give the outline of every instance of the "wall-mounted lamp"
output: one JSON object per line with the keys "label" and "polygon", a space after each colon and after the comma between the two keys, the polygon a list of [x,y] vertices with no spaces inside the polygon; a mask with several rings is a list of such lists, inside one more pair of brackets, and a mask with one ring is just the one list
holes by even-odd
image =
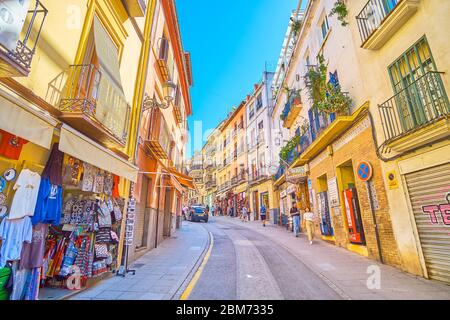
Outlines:
{"label": "wall-mounted lamp", "polygon": [[164,100],[166,101],[160,102],[159,103],[155,97],[150,98],[147,94],[145,97],[143,102],[144,110],[145,111],[149,109],[156,108],[165,109],[169,108],[171,102],[175,99],[176,91],[177,86],[171,81],[169,80],[163,84],[163,92]]}

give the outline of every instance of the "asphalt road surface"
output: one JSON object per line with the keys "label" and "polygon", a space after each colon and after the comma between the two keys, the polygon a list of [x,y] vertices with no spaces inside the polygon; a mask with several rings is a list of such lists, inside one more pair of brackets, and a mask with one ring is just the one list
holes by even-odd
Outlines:
{"label": "asphalt road surface", "polygon": [[320,278],[296,257],[289,252],[261,234],[243,227],[228,223],[224,220],[211,218],[209,223],[202,225],[214,235],[214,245],[209,259],[196,285],[189,296],[189,300],[316,300],[328,299],[333,301],[342,298]]}

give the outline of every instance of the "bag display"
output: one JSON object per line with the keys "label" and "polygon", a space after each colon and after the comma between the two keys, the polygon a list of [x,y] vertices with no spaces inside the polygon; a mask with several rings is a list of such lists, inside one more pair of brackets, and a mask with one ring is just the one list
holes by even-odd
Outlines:
{"label": "bag display", "polygon": [[103,259],[108,257],[108,248],[106,244],[95,244],[95,257],[99,259]]}
{"label": "bag display", "polygon": [[105,227],[111,227],[112,223],[111,219],[111,215],[107,205],[106,202],[101,201],[99,205],[98,216],[98,220],[99,226],[100,228]]}

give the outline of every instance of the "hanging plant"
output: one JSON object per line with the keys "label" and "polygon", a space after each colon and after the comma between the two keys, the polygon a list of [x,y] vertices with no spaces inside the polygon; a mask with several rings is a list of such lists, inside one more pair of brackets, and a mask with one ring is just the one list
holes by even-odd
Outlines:
{"label": "hanging plant", "polygon": [[348,15],[348,9],[344,1],[343,0],[339,0],[335,2],[334,6],[330,12],[329,16],[337,15],[337,19],[341,22],[341,25],[345,27],[346,26],[348,25],[347,19]]}
{"label": "hanging plant", "polygon": [[336,113],[338,115],[344,115],[348,114],[352,103],[352,99],[342,92],[341,91],[340,86],[335,86],[331,83],[327,83],[327,71],[328,67],[323,56],[319,54],[318,59],[318,66],[315,68],[310,68],[306,75],[306,79],[305,83],[308,90],[310,99],[312,103],[312,107],[326,114]]}
{"label": "hanging plant", "polygon": [[299,33],[302,25],[301,23],[301,20],[296,20],[298,21],[293,21],[292,28],[292,32],[295,38],[296,37],[300,34]]}
{"label": "hanging plant", "polygon": [[289,154],[299,145],[301,137],[300,135],[295,135],[292,139],[288,141],[286,145],[281,149],[280,154],[280,158],[284,160],[285,161],[287,161]]}

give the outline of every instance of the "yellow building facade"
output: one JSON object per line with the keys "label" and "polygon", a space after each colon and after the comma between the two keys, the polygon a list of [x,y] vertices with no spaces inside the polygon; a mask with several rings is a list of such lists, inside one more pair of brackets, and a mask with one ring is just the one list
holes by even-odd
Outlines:
{"label": "yellow building facade", "polygon": [[[139,1],[120,1],[100,0],[78,1],[41,1],[29,0],[2,8],[17,18],[24,17],[15,26],[17,33],[11,39],[3,37],[0,58],[0,125],[2,141],[11,139],[25,142],[19,154],[0,155],[0,170],[14,169],[18,175],[28,170],[42,176],[41,184],[48,179],[46,171],[52,165],[50,159],[55,154],[62,154],[65,158],[60,168],[54,172],[69,172],[70,164],[76,163],[79,174],[73,176],[76,185],[67,185],[64,173],[61,182],[53,183],[53,175],[49,180],[55,188],[61,188],[61,196],[64,205],[75,196],[81,201],[93,201],[93,196],[105,203],[109,201],[119,208],[118,221],[106,222],[118,235],[118,243],[109,247],[109,254],[112,258],[111,263],[103,266],[96,262],[89,270],[106,277],[112,271],[117,271],[122,264],[123,249],[130,236],[126,234],[126,216],[133,206],[129,199],[131,185],[137,181],[138,169],[135,165],[136,133],[143,96],[144,83],[154,5],[154,1],[149,1],[148,6]],[[46,225],[51,224],[66,231],[79,227],[79,236],[90,243],[92,251],[97,238],[88,227],[78,225],[73,218],[74,212],[69,209],[60,213],[61,222],[41,219]],[[88,167],[104,183],[89,192]],[[8,209],[14,196],[11,183],[8,187],[6,202]],[[65,236],[56,235],[57,241],[62,241]],[[92,277],[91,273],[86,275],[88,285]]]}

